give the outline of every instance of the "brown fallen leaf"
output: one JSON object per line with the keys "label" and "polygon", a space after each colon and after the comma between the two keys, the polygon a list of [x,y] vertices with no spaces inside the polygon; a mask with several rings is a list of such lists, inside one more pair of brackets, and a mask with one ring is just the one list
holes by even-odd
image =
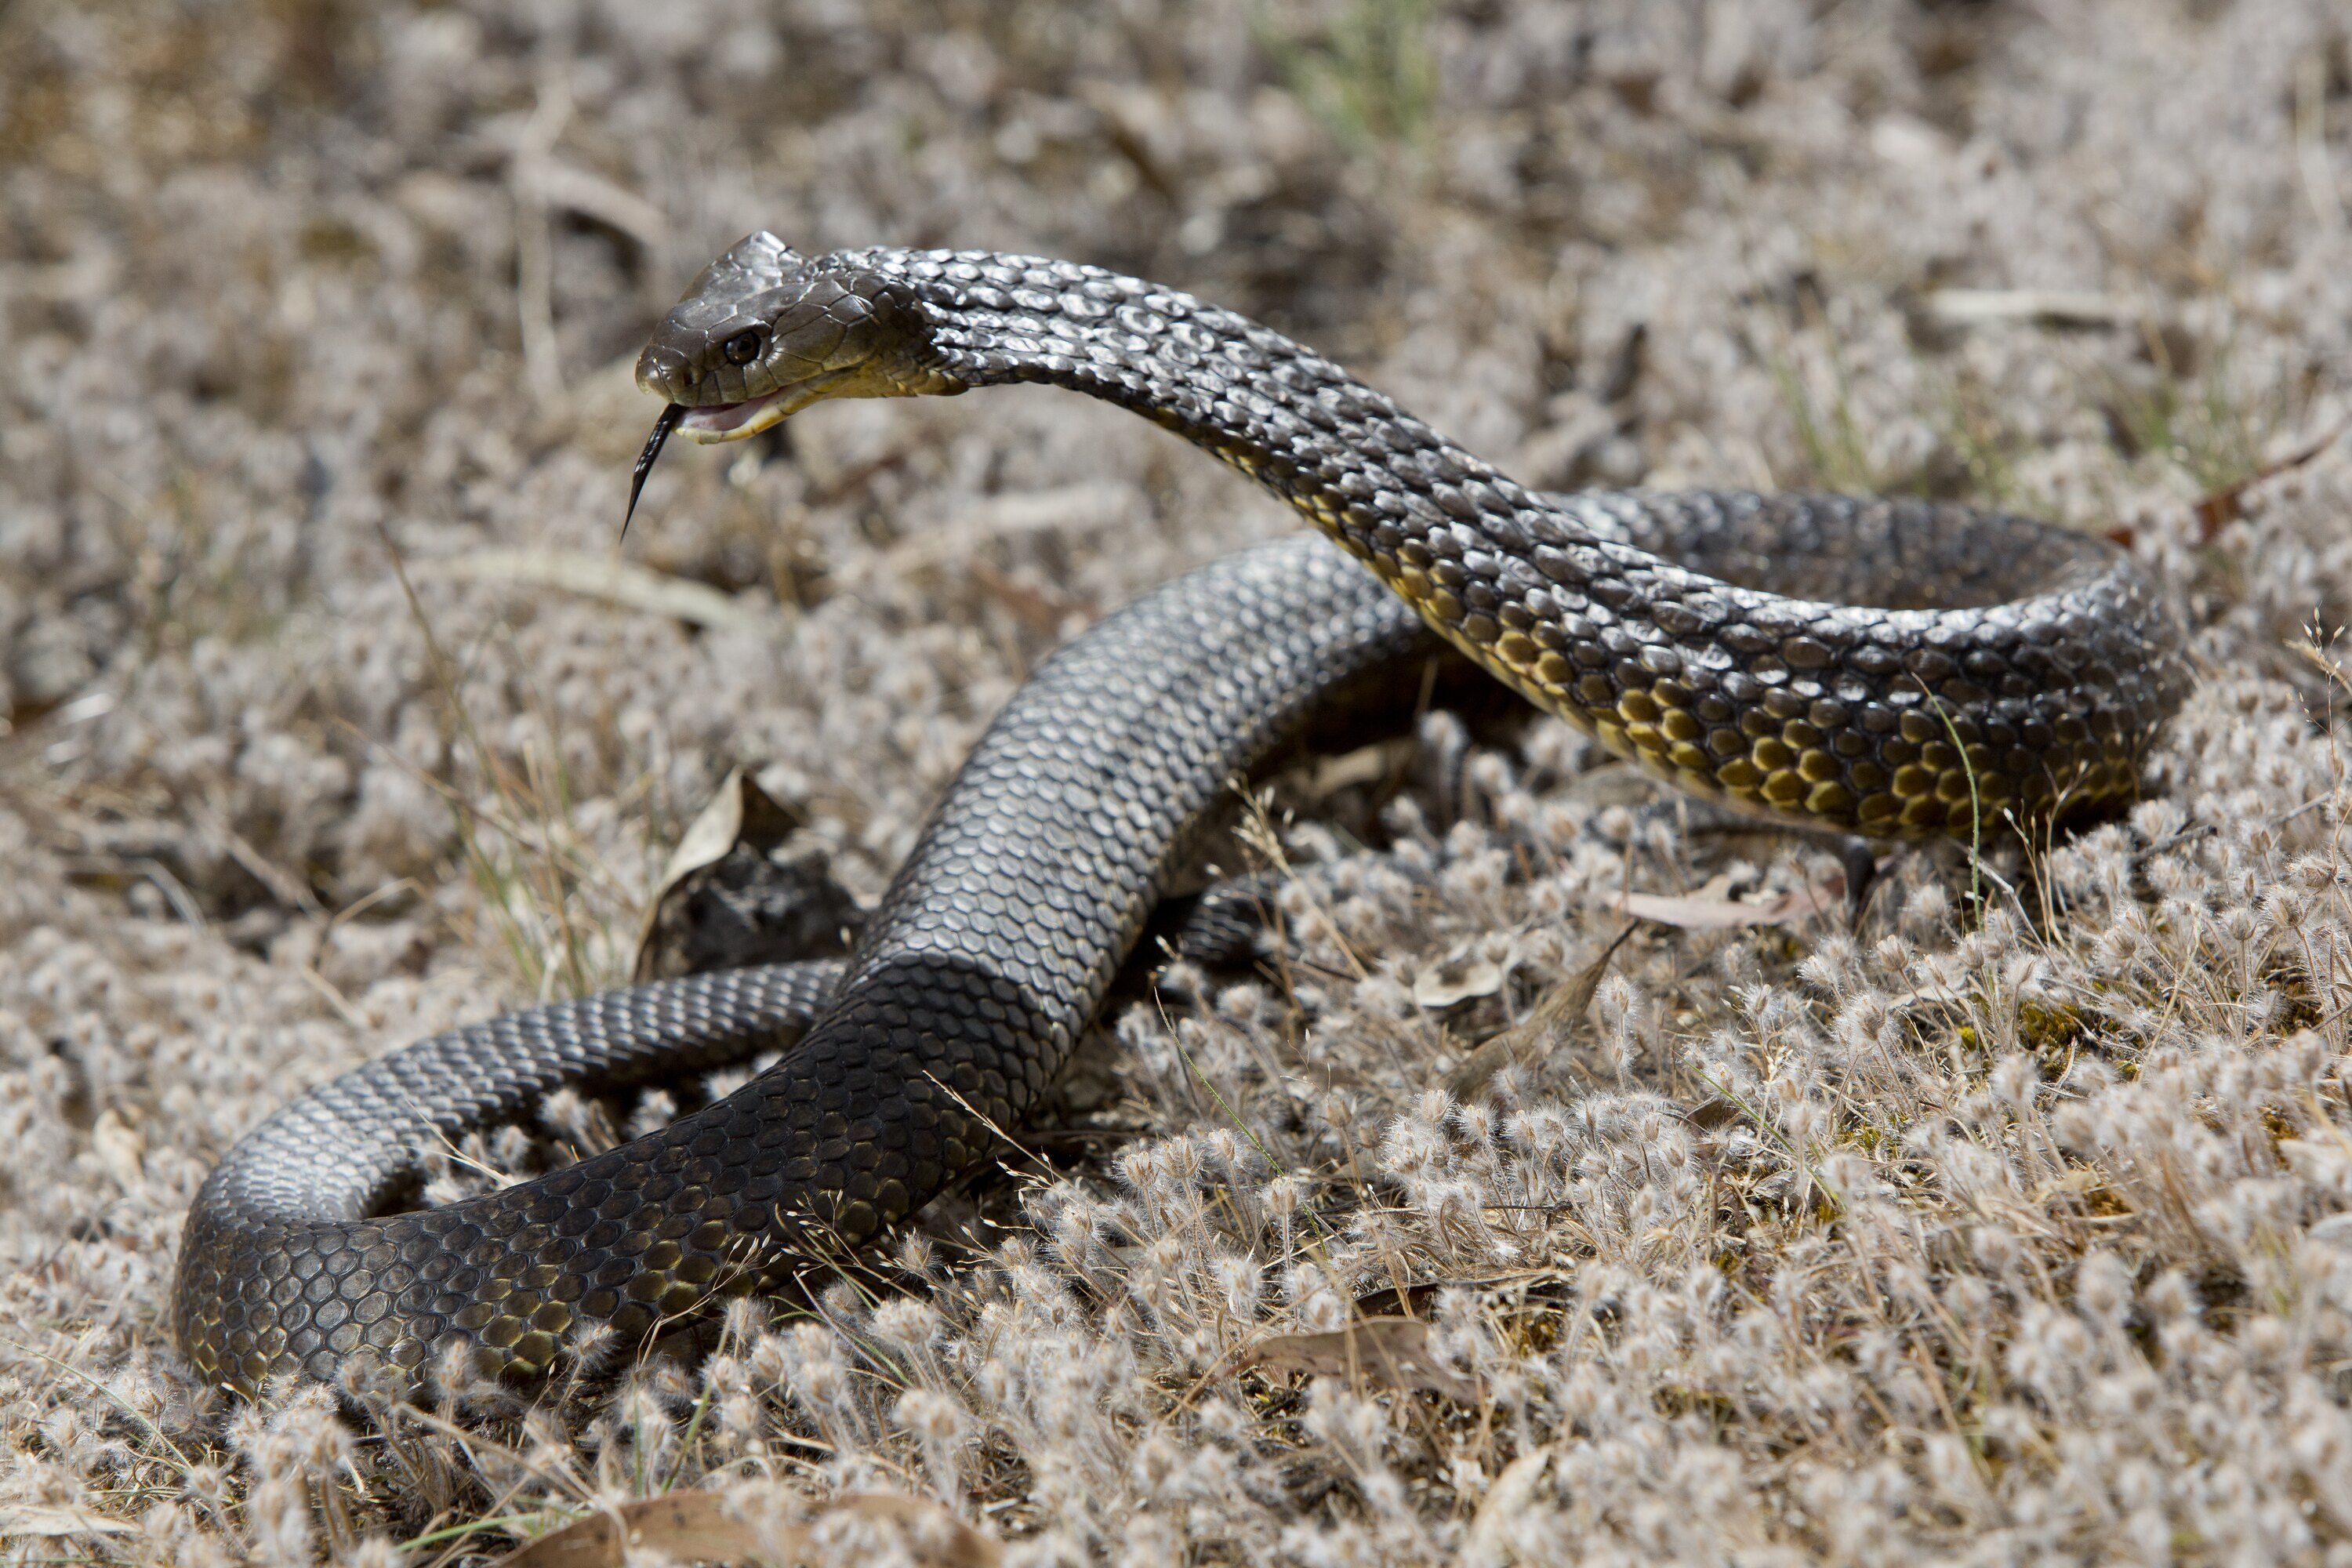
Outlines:
{"label": "brown fallen leaf", "polygon": [[656,1551],[687,1559],[780,1561],[761,1556],[758,1531],[749,1523],[728,1516],[719,1493],[688,1489],[628,1502],[574,1521],[523,1546],[499,1561],[498,1568],[620,1568],[630,1551]]}
{"label": "brown fallen leaf", "polygon": [[1478,1380],[1455,1372],[1438,1360],[1428,1345],[1429,1324],[1402,1317],[1357,1320],[1349,1328],[1328,1332],[1269,1336],[1244,1352],[1238,1364],[1243,1368],[1370,1380],[1398,1388],[1433,1391],[1467,1405],[1480,1403],[1485,1391]]}
{"label": "brown fallen leaf", "polygon": [[1527,1065],[1557,1047],[1564,1036],[1586,1013],[1615,952],[1637,927],[1629,924],[1609,943],[1600,955],[1574,976],[1546,992],[1523,1020],[1482,1043],[1446,1078],[1445,1089],[1456,1099],[1468,1099],[1507,1065]]}
{"label": "brown fallen leaf", "polygon": [[764,853],[782,844],[793,830],[805,825],[804,816],[770,797],[743,766],[732,768],[677,842],[665,868],[653,901],[657,906],[664,896],[692,873],[717,862],[731,848],[742,844]]}
{"label": "brown fallen leaf", "polygon": [[745,1562],[787,1568],[815,1560],[814,1529],[828,1519],[853,1519],[892,1527],[907,1559],[919,1568],[997,1568],[1002,1553],[997,1542],[935,1504],[887,1494],[853,1494],[814,1507],[802,1524],[770,1532],[775,1550],[764,1549],[758,1528],[729,1514],[719,1493],[688,1489],[634,1501],[575,1521],[499,1559],[495,1568],[623,1568],[628,1553],[652,1552],[686,1561]]}
{"label": "brown fallen leaf", "polygon": [[1729,1124],[1740,1114],[1738,1103],[1721,1095],[1713,1095],[1683,1111],[1682,1116],[1686,1122],[1704,1131],[1711,1131]]}
{"label": "brown fallen leaf", "polygon": [[785,957],[828,957],[846,950],[845,934],[862,923],[863,912],[832,878],[820,850],[781,858],[775,852],[807,821],[803,814],[766,795],[743,767],[733,768],[680,838],[641,923],[632,978],[640,983]]}
{"label": "brown fallen leaf", "polygon": [[1756,902],[1727,897],[1729,878],[1719,874],[1691,894],[1672,896],[1625,892],[1611,906],[1612,911],[1684,930],[1724,930],[1792,923],[1812,915],[1836,913],[1843,910],[1848,887],[1843,871],[1832,871],[1816,882]]}
{"label": "brown fallen leaf", "polygon": [[850,1494],[811,1514],[809,1522],[812,1527],[825,1518],[853,1517],[867,1522],[891,1525],[907,1559],[918,1568],[998,1568],[1003,1554],[999,1542],[937,1504],[890,1494]]}

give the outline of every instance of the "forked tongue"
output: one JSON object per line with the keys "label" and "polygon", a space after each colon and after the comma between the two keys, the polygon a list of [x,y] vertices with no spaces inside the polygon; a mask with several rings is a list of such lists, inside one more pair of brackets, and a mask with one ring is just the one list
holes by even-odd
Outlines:
{"label": "forked tongue", "polygon": [[634,467],[629,500],[621,536],[624,541],[645,482],[667,438],[688,411],[686,405],[671,403],[667,405],[656,418],[648,438]]}

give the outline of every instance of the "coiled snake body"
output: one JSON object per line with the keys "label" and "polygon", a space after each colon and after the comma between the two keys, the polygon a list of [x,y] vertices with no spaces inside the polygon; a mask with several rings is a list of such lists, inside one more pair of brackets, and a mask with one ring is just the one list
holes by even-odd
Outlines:
{"label": "coiled snake body", "polygon": [[[913,1212],[1019,1121],[1066,1059],[1148,913],[1234,776],[1261,764],[1325,705],[1401,686],[1436,635],[1524,694],[1680,788],[1784,820],[1884,837],[2046,824],[2129,798],[2149,741],[2187,686],[2183,634],[2142,573],[2106,543],[2002,514],[1906,501],[1714,493],[1538,495],[1451,445],[1339,369],[1265,328],[1171,290],[1069,262],[972,253],[864,249],[806,261],[764,233],[743,240],[701,276],[641,357],[639,384],[667,401],[638,479],[673,426],[704,441],[741,437],[824,397],[949,394],[992,383],[1049,382],[1129,406],[1218,454],[1298,508],[1371,574],[1304,535],[1212,564],[1137,602],[1049,659],[993,724],[941,803],[849,961],[721,973],[591,998],[422,1042],[299,1099],[231,1152],[191,1208],[173,1304],[179,1342],[205,1376],[248,1392],[279,1371],[326,1378],[360,1352],[414,1374],[445,1344],[508,1376],[544,1372],[586,1326],[637,1337],[719,1289],[775,1280],[812,1247],[856,1246]],[[558,1082],[618,1082],[747,1055],[798,1037],[779,1064],[738,1092],[647,1137],[541,1178],[436,1210],[368,1217],[401,1187],[420,1138],[521,1113]]]}

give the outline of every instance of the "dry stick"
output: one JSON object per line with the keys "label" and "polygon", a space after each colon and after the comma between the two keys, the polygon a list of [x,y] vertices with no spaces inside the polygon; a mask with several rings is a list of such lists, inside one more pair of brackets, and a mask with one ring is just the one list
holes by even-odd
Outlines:
{"label": "dry stick", "polygon": [[129,861],[128,865],[141,872],[163,896],[184,923],[198,932],[209,931],[210,923],[185,884],[157,857],[143,856]]}
{"label": "dry stick", "polygon": [[423,889],[413,879],[402,877],[382,885],[350,903],[336,910],[324,922],[317,950],[301,964],[300,975],[352,1029],[363,1035],[373,1033],[373,1026],[320,969],[320,955],[326,952],[334,931],[342,924],[380,902],[404,891],[422,895]]}
{"label": "dry stick", "polygon": [[431,1119],[413,1097],[403,1090],[398,1097],[451,1162],[491,1180],[499,1191],[516,1184],[521,1178],[467,1154],[450,1136]]}
{"label": "dry stick", "polygon": [[189,809],[204,831],[213,836],[230,858],[265,888],[278,901],[302,912],[316,916],[326,912],[313,890],[299,877],[271,861],[232,826],[223,815],[200,803]]}

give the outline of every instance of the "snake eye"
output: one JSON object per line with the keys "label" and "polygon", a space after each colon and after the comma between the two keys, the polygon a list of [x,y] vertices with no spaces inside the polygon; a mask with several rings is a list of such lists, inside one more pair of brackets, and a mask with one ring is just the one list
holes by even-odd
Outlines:
{"label": "snake eye", "polygon": [[722,343],[721,352],[730,363],[738,366],[748,365],[759,358],[762,348],[762,333],[755,329],[747,329],[730,337]]}

